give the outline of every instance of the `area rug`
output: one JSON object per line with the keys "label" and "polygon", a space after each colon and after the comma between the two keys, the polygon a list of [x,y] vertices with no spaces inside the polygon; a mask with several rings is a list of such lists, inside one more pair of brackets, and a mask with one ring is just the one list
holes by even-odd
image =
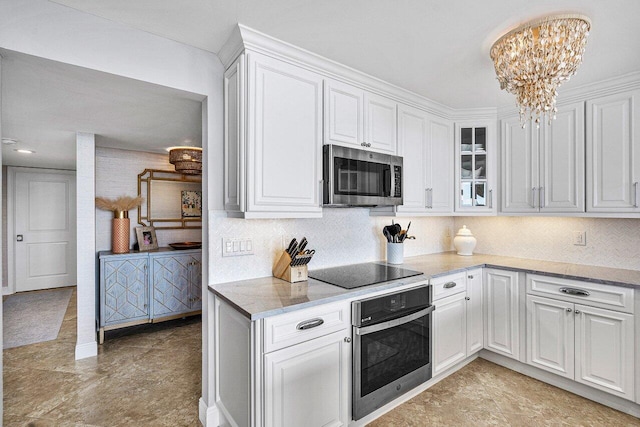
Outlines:
{"label": "area rug", "polygon": [[56,339],[58,335],[73,289],[65,288],[14,294],[7,297],[3,304],[3,345],[4,349],[16,347]]}

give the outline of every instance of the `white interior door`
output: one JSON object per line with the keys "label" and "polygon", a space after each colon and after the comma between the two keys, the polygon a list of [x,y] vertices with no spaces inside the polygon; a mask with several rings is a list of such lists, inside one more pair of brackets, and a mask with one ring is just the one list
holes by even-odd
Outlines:
{"label": "white interior door", "polygon": [[14,235],[7,238],[13,239],[15,275],[15,291],[17,292],[76,285],[76,257],[75,172],[38,169],[16,169],[13,184],[13,212]]}

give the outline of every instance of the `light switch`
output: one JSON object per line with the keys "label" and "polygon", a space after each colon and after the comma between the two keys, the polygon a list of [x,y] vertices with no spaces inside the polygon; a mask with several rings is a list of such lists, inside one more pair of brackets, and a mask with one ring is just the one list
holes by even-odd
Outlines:
{"label": "light switch", "polygon": [[223,257],[236,256],[249,255],[253,255],[253,250],[252,239],[248,238],[223,238],[223,242],[222,245],[223,249],[222,254]]}

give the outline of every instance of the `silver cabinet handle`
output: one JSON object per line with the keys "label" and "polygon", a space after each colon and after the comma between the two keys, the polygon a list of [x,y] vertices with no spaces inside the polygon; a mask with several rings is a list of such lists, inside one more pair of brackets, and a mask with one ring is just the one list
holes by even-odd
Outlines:
{"label": "silver cabinet handle", "polygon": [[433,207],[433,189],[431,188],[429,188],[429,208],[432,209]]}
{"label": "silver cabinet handle", "polygon": [[543,187],[539,187],[539,191],[538,193],[539,199],[539,203],[538,205],[541,210],[544,206],[544,189]]}
{"label": "silver cabinet handle", "polygon": [[493,190],[491,189],[488,191],[489,195],[489,206],[488,206],[491,210],[493,206],[492,199],[492,194]]}
{"label": "silver cabinet handle", "polygon": [[532,202],[531,204],[532,208],[536,209],[536,188],[534,187],[532,187],[531,191],[532,193],[531,198]]}
{"label": "silver cabinet handle", "polygon": [[571,313],[572,311],[572,309],[570,308],[566,308],[566,312]]}
{"label": "silver cabinet handle", "polygon": [[305,321],[299,323],[296,327],[297,330],[305,330],[313,328],[320,326],[325,322],[322,318],[315,318],[317,319],[313,319]]}
{"label": "silver cabinet handle", "polygon": [[465,299],[467,301],[471,300],[470,299],[470,297],[466,296]]}
{"label": "silver cabinet handle", "polygon": [[575,312],[576,315],[580,314],[582,312],[580,310],[576,309]]}
{"label": "silver cabinet handle", "polygon": [[587,291],[582,289],[574,288],[570,288],[564,287],[559,289],[560,292],[570,295],[579,296],[589,296],[590,294],[591,293]]}
{"label": "silver cabinet handle", "polygon": [[319,182],[319,207],[321,207],[322,209],[324,202],[324,185],[323,187],[324,182],[325,181],[321,180]]}
{"label": "silver cabinet handle", "polygon": [[430,190],[429,188],[425,188],[425,208],[429,208],[429,190]]}
{"label": "silver cabinet handle", "polygon": [[447,289],[454,288],[457,284],[456,282],[450,281],[452,282],[448,282],[443,285],[443,288]]}
{"label": "silver cabinet handle", "polygon": [[633,184],[634,188],[634,207],[637,208],[638,206],[638,182],[634,182]]}
{"label": "silver cabinet handle", "polygon": [[473,279],[475,277],[473,275],[469,275],[468,277],[469,279]]}
{"label": "silver cabinet handle", "polygon": [[344,340],[344,342],[349,343],[352,341],[351,337],[345,337]]}

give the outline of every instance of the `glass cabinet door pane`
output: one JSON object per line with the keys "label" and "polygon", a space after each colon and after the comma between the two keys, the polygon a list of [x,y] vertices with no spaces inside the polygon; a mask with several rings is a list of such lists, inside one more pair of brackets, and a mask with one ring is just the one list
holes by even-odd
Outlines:
{"label": "glass cabinet door pane", "polygon": [[476,182],[474,187],[474,205],[477,206],[485,206],[487,205],[486,194],[486,183],[484,182]]}
{"label": "glass cabinet door pane", "polygon": [[474,151],[485,151],[486,149],[486,128],[482,127],[480,128],[475,128],[475,132]]}
{"label": "glass cabinet door pane", "polygon": [[475,157],[475,161],[473,177],[477,179],[485,179],[486,177],[486,155],[476,155]]}
{"label": "glass cabinet door pane", "polygon": [[461,178],[465,179],[469,179],[472,178],[473,162],[473,155],[465,155],[461,156]]}
{"label": "glass cabinet door pane", "polygon": [[463,206],[468,207],[473,206],[472,183],[470,182],[462,182],[461,185],[461,206]]}
{"label": "glass cabinet door pane", "polygon": [[461,131],[461,151],[466,152],[471,152],[472,150],[473,138],[473,129],[471,128],[462,128]]}

